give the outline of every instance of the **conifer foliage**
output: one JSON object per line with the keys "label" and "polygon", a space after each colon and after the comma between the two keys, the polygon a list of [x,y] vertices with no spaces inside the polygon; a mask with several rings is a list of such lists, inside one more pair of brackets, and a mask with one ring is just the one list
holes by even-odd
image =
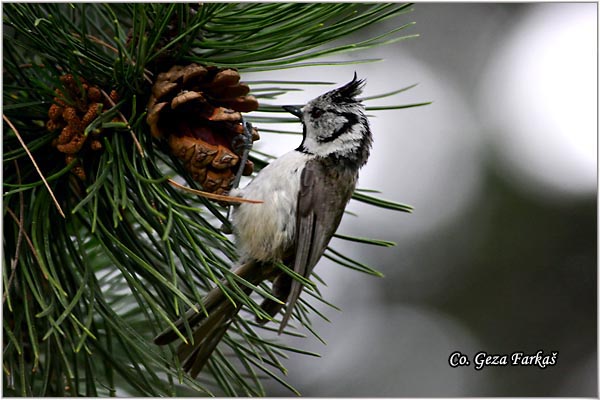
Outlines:
{"label": "conifer foliage", "polygon": [[[282,377],[287,372],[282,362],[288,352],[311,353],[285,345],[287,335],[301,335],[301,330],[314,333],[308,316],[321,315],[317,307],[304,300],[298,305],[294,324],[280,338],[269,333],[270,327],[254,324],[257,296],[270,296],[267,284],[255,288],[256,295],[249,296],[239,288],[249,284],[229,272],[237,257],[234,243],[219,228],[228,225],[226,206],[173,186],[173,180],[190,188],[226,195],[240,160],[238,149],[228,145],[240,131],[242,116],[260,130],[278,133],[267,124],[291,121],[276,104],[279,95],[324,82],[263,80],[254,82],[245,78],[249,73],[313,65],[337,65],[334,55],[389,44],[414,36],[402,33],[412,24],[403,20],[410,4],[303,3],[201,3],[94,4],[3,3],[4,42],[3,97],[3,388],[6,395],[25,396],[191,395],[265,395],[264,378],[273,379],[296,392]],[[199,308],[204,293],[219,284],[231,301],[244,305],[245,312],[238,317],[197,381],[184,374],[171,348],[156,347],[151,339],[191,307]],[[343,266],[377,276],[379,272],[330,248],[325,256]],[[353,199],[386,209],[410,212],[408,206],[380,199],[357,189]],[[266,165],[270,157],[252,150],[243,172],[249,176]],[[320,279],[315,274],[304,297],[324,301],[313,283]],[[390,242],[337,235],[341,239],[382,246]],[[353,33],[370,28],[360,40],[347,40]],[[182,340],[191,340],[191,329],[180,332]],[[420,104],[382,107],[395,110]],[[389,22],[387,30],[377,31],[383,21]],[[399,93],[402,89],[366,100]]]}

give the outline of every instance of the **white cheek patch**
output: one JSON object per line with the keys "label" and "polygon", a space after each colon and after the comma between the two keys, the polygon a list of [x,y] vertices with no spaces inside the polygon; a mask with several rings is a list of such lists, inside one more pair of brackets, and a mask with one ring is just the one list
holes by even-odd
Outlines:
{"label": "white cheek patch", "polygon": [[314,124],[318,126],[317,130],[320,132],[315,132],[314,136],[319,142],[323,143],[323,142],[327,143],[332,134],[345,127],[344,125],[348,124],[348,119],[341,115],[332,118],[328,118],[325,120],[320,120],[318,124]]}
{"label": "white cheek patch", "polygon": [[335,153],[342,155],[349,154],[359,146],[364,135],[363,129],[360,124],[355,124],[349,131],[341,135],[333,141],[324,143],[316,141],[314,133],[308,132],[303,144],[304,148],[309,152],[318,156],[326,156]]}

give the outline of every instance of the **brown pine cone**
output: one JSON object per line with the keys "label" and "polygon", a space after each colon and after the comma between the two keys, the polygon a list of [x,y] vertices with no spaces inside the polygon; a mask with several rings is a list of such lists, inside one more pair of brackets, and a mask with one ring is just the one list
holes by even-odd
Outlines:
{"label": "brown pine cone", "polygon": [[[255,97],[248,95],[250,88],[240,81],[240,74],[233,69],[192,64],[185,66],[173,66],[170,70],[159,74],[154,84],[148,106],[147,122],[154,137],[168,139],[172,154],[182,161],[185,168],[192,176],[207,192],[226,193],[230,188],[237,170],[242,149],[233,149],[234,143],[240,142],[244,131],[242,124],[242,112],[249,112],[258,109],[258,102]],[[251,175],[254,166],[249,160],[243,167],[243,175]],[[259,140],[258,131],[253,128],[252,141]]]}

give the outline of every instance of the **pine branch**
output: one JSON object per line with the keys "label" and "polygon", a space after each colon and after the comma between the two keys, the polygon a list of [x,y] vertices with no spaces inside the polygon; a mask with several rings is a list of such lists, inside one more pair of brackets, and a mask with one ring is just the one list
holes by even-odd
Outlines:
{"label": "pine branch", "polygon": [[[389,44],[415,36],[402,34],[413,24],[402,21],[396,28],[358,42],[341,41],[350,35],[388,20],[401,21],[410,4],[206,3],[201,5],[157,3],[100,4],[13,3],[4,5],[3,138],[4,239],[3,298],[4,317],[3,380],[5,393],[17,396],[122,395],[174,396],[184,394],[266,395],[261,382],[268,376],[297,393],[280,375],[287,373],[282,361],[291,352],[308,353],[285,344],[285,335],[302,336],[296,329],[288,328],[279,340],[265,339],[263,333],[274,328],[254,324],[252,314],[259,297],[271,295],[269,285],[261,283],[250,298],[241,288],[250,284],[230,272],[237,259],[236,246],[218,228],[227,221],[224,206],[172,186],[173,179],[196,191],[203,189],[165,141],[152,136],[147,121],[147,106],[156,77],[174,65],[196,63],[220,68],[233,67],[243,73],[316,65],[337,65],[342,62],[323,58]],[[173,350],[156,347],[150,339],[192,307],[201,311],[202,297],[212,288],[220,285],[232,302],[243,304],[248,317],[238,317],[209,363],[208,371],[197,381],[183,374]],[[89,112],[91,103],[100,104],[80,137],[87,144],[94,140],[94,148],[66,154],[58,150],[61,129],[50,129],[50,110],[82,107]],[[260,114],[247,117],[266,132],[270,123],[290,122],[273,102],[280,96],[324,81],[247,81],[260,105]],[[410,207],[356,192],[353,199],[386,209],[410,212]],[[379,272],[332,249],[327,255],[342,266],[375,275]],[[318,337],[308,320],[321,312],[301,299],[296,314],[300,324]],[[258,172],[272,157],[253,150],[251,157]],[[388,245],[386,241],[340,237],[373,245]],[[413,106],[368,106],[370,110],[393,109]],[[325,303],[316,286],[306,292]],[[364,99],[368,101],[399,93],[407,88]],[[180,333],[183,341],[192,337],[189,325]],[[91,87],[103,94],[93,101]],[[281,134],[295,133],[272,129]]]}

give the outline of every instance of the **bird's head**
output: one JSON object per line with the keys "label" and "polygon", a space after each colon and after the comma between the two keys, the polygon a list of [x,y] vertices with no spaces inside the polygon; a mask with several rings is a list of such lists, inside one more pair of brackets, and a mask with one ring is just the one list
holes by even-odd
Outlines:
{"label": "bird's head", "polygon": [[365,163],[368,157],[372,139],[368,121],[364,113],[365,109],[358,96],[362,91],[364,80],[358,80],[355,72],[353,80],[341,87],[323,94],[301,107],[291,106],[283,106],[286,110],[300,118],[303,125],[303,141],[297,150],[320,157],[331,157],[350,160],[361,166]]}

